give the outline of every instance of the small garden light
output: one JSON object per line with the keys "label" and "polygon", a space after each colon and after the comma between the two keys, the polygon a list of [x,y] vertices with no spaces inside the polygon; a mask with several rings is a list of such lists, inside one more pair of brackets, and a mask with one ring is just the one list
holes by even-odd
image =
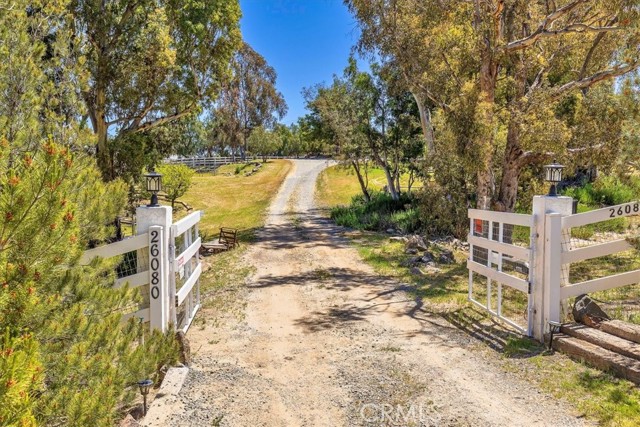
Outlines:
{"label": "small garden light", "polygon": [[548,196],[555,197],[557,196],[557,184],[562,181],[562,171],[564,168],[564,166],[554,162],[553,164],[545,165],[545,181],[550,182],[551,185]]}
{"label": "small garden light", "polygon": [[161,190],[162,187],[161,183],[161,179],[162,175],[154,171],[152,171],[147,174],[145,174],[147,191],[151,192],[152,194],[151,198],[150,203],[147,207],[159,207],[157,194]]}
{"label": "small garden light", "polygon": [[146,380],[141,380],[137,383],[139,387],[141,395],[143,396],[143,415],[146,415],[147,411],[147,396],[153,383],[153,381],[149,379],[144,379]]}
{"label": "small garden light", "polygon": [[562,324],[558,322],[554,321],[548,321],[550,333],[549,343],[548,350],[550,351],[552,350],[552,346],[554,335],[560,332],[561,330]]}

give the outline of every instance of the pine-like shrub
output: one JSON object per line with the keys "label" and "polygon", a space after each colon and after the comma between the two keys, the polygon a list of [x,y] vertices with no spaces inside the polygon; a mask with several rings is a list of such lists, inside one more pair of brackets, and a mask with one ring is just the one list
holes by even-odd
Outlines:
{"label": "pine-like shrub", "polygon": [[127,288],[113,289],[116,259],[109,262],[97,260],[89,266],[78,266],[78,260],[88,241],[101,241],[111,233],[106,225],[123,206],[127,190],[122,182],[104,183],[92,160],[48,141],[34,151],[20,153],[11,149],[7,139],[0,142],[0,167],[11,172],[0,177],[0,323],[3,338],[0,342],[0,425],[26,425],[104,426],[113,424],[132,384],[157,372],[158,367],[175,359],[175,345],[172,337],[155,334],[147,337],[143,346],[139,344],[143,333],[142,326],[134,321],[121,323],[122,312],[140,299],[138,292]]}
{"label": "pine-like shrub", "polygon": [[119,181],[104,184],[93,159],[86,153],[96,142],[80,119],[85,115],[78,98],[83,92],[86,75],[68,53],[76,43],[63,23],[68,17],[68,0],[58,0],[36,3],[16,0],[0,11],[0,426],[111,426],[119,416],[119,411],[128,405],[127,395],[136,391],[132,386],[138,380],[155,374],[161,365],[171,361],[175,354],[174,337],[147,333],[142,345],[143,329],[137,322],[121,323],[121,313],[135,307],[140,298],[137,290],[113,288],[114,268],[119,260],[95,261],[91,266],[80,266],[77,261],[90,242],[100,243],[113,234],[109,227],[126,201],[126,186]]}

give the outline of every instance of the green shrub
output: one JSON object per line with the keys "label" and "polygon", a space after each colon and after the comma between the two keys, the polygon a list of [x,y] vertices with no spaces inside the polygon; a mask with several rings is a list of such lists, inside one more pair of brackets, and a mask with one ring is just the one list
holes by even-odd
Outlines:
{"label": "green shrub", "polygon": [[407,233],[416,231],[420,228],[421,224],[418,210],[414,207],[412,198],[405,194],[401,195],[400,200],[393,200],[389,194],[375,192],[371,194],[371,199],[368,201],[361,195],[354,196],[350,205],[334,207],[331,212],[331,218],[339,225],[356,229],[378,231],[384,230],[390,228],[395,228]]}
{"label": "green shrub", "polygon": [[[586,212],[606,206],[616,205],[636,200],[640,187],[640,180],[637,178],[631,178],[623,182],[618,178],[614,176],[602,176],[594,183],[588,183],[580,187],[571,187],[564,190],[562,194],[578,200],[578,213]],[[575,228],[571,231],[572,237],[582,239],[589,239],[596,233],[614,232],[619,233],[623,232],[628,228],[629,222],[627,218],[616,218],[605,221]]]}
{"label": "green shrub", "polygon": [[187,166],[180,164],[165,164],[158,166],[157,170],[162,176],[162,189],[165,193],[173,209],[176,200],[184,195],[190,187],[195,171]]}
{"label": "green shrub", "polygon": [[614,176],[602,176],[594,183],[588,183],[581,187],[572,187],[563,191],[564,195],[572,197],[577,200],[582,204],[591,207],[597,207],[615,205],[629,202],[636,199],[639,193],[640,183],[638,179],[633,178],[625,182]]}
{"label": "green shrub", "polygon": [[407,233],[414,231],[420,228],[421,224],[421,220],[419,210],[416,208],[411,208],[404,211],[397,212],[391,215],[391,220],[402,232]]}
{"label": "green shrub", "polygon": [[431,235],[452,235],[458,238],[465,238],[468,231],[468,205],[465,194],[461,191],[453,191],[442,186],[438,185],[429,185],[424,188],[419,203],[419,212],[423,226],[424,231]]}

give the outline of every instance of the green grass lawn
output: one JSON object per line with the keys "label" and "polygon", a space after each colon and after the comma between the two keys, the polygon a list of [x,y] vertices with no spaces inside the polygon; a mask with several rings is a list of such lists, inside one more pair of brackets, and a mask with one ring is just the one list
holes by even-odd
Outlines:
{"label": "green grass lawn", "polygon": [[[240,230],[240,238],[245,241],[251,238],[254,230],[264,224],[266,210],[292,166],[287,160],[274,160],[264,164],[258,172],[248,177],[242,172],[238,174],[234,173],[238,165],[229,165],[221,167],[214,173],[195,174],[192,185],[185,196],[179,199],[192,206],[196,210],[201,210],[205,213],[200,224],[200,233],[207,239],[216,236],[221,226],[236,228]],[[178,212],[178,216],[184,216],[185,212]]]}
{"label": "green grass lawn", "polygon": [[[320,175],[316,184],[316,202],[321,207],[327,208],[339,205],[349,205],[353,196],[361,194],[361,189],[356,175],[351,167],[345,167],[341,165],[337,165],[325,169]],[[373,191],[381,191],[387,182],[383,169],[375,168],[369,171],[368,176],[369,185],[368,188]],[[401,185],[406,189],[408,177],[404,175],[401,179]],[[414,185],[421,186],[420,182]]]}

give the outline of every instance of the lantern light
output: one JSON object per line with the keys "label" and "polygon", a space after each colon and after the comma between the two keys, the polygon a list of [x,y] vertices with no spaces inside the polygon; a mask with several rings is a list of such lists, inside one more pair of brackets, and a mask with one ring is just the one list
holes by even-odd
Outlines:
{"label": "lantern light", "polygon": [[548,196],[555,197],[557,196],[557,190],[556,185],[562,181],[562,171],[564,168],[564,166],[554,162],[553,164],[545,165],[545,180],[551,183],[551,185]]}
{"label": "lantern light", "polygon": [[149,393],[151,386],[154,384],[152,380],[148,379],[144,379],[146,380],[141,380],[137,382],[138,387],[139,385],[140,392],[143,397],[143,415],[146,415],[147,411],[147,396]]}
{"label": "lantern light", "polygon": [[150,203],[148,207],[159,207],[157,194],[162,188],[161,179],[162,175],[152,170],[152,171],[144,175],[146,179],[146,185],[147,191],[152,193]]}

